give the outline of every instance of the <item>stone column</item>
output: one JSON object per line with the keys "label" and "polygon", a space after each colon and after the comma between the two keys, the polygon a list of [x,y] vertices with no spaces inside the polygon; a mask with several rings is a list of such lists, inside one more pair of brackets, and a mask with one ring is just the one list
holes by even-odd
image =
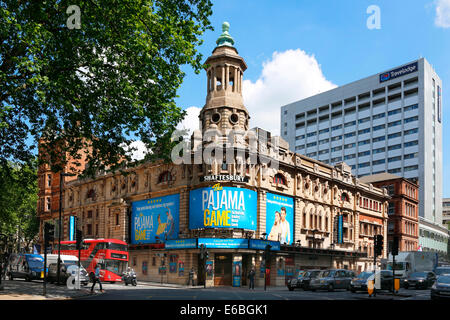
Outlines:
{"label": "stone column", "polygon": [[237,92],[237,77],[238,73],[237,72],[237,68],[235,67],[233,67],[234,71],[234,75],[233,88],[233,92]]}
{"label": "stone column", "polygon": [[226,65],[225,68],[225,84],[224,89],[227,90],[228,90],[229,84],[229,65]]}
{"label": "stone column", "polygon": [[217,80],[216,71],[216,67],[214,67],[212,68],[213,74],[213,91],[217,91]]}
{"label": "stone column", "polygon": [[221,79],[221,90],[224,90],[225,88],[225,65],[222,66]]}

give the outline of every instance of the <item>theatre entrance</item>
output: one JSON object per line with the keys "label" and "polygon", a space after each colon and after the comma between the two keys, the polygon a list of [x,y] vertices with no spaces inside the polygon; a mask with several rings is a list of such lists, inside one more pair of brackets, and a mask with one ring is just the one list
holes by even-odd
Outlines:
{"label": "theatre entrance", "polygon": [[222,253],[216,253],[214,261],[214,286],[232,286],[232,254]]}

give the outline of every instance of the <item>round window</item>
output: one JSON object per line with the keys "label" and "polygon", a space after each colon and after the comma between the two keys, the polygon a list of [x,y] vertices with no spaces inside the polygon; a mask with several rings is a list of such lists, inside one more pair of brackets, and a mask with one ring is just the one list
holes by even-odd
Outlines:
{"label": "round window", "polygon": [[221,117],[222,116],[218,113],[214,113],[211,118],[212,122],[216,123],[220,121]]}
{"label": "round window", "polygon": [[231,114],[230,117],[230,122],[234,124],[237,124],[239,120],[239,116],[236,114]]}

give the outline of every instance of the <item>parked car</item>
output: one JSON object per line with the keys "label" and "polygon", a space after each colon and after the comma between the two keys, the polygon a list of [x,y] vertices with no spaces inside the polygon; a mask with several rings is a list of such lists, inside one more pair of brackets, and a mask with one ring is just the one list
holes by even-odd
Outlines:
{"label": "parked car", "polygon": [[27,282],[35,279],[43,279],[44,273],[44,259],[40,255],[36,254],[13,254],[10,256],[7,273],[11,281],[15,278],[24,278]]}
{"label": "parked car", "polygon": [[290,292],[297,288],[301,288],[301,280],[306,271],[302,270],[299,270],[295,277],[293,277],[287,281],[287,286]]}
{"label": "parked car", "polygon": [[446,275],[450,275],[450,266],[440,266],[442,267],[437,267],[434,272],[437,275],[435,276]]}
{"label": "parked car", "polygon": [[301,279],[301,286],[303,290],[310,290],[310,281],[313,279],[317,278],[323,270],[307,270]]}
{"label": "parked car", "polygon": [[355,292],[360,290],[363,291],[367,291],[369,281],[373,281],[376,277],[380,276],[380,280],[379,285],[375,284],[377,290],[384,290],[393,291],[393,284],[394,280],[393,275],[393,270],[377,270],[374,277],[374,272],[364,272],[354,279],[352,281],[350,287],[350,291]]}
{"label": "parked car", "polygon": [[372,272],[364,271],[366,272],[361,272],[358,276],[352,279],[350,283],[350,289],[353,293],[357,291],[367,291],[367,286],[368,278],[374,273]]}
{"label": "parked car", "polygon": [[[66,284],[68,278],[73,275],[75,276],[78,270],[77,264],[65,262],[60,264],[60,283]],[[57,263],[52,263],[49,265],[47,278],[50,283],[57,282]],[[89,276],[86,270],[81,265],[80,276],[80,281],[82,285],[86,285],[90,282]]]}
{"label": "parked car", "polygon": [[436,280],[432,286],[431,289],[430,295],[432,300],[440,299],[443,298],[450,299],[450,275],[448,274],[444,274],[446,275],[441,275],[436,278]]}
{"label": "parked car", "polygon": [[416,272],[412,273],[409,277],[404,280],[404,288],[407,289],[412,286],[414,286],[416,290],[417,289],[426,289],[432,286],[432,285],[436,279],[436,277],[434,273],[430,271],[425,271],[423,272]]}
{"label": "parked car", "polygon": [[342,269],[334,269],[328,270],[323,272],[320,277],[317,278],[310,281],[310,287],[312,291],[319,290],[317,289],[322,289],[330,291],[334,291],[336,289],[349,289],[351,280],[353,275],[354,277],[354,272],[348,270]]}

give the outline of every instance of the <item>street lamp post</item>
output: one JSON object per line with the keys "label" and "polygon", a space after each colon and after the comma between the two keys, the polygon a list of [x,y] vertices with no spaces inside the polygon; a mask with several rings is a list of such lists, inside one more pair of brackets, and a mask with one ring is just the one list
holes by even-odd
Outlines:
{"label": "street lamp post", "polygon": [[61,172],[60,174],[60,178],[59,199],[59,212],[58,233],[58,250],[57,271],[57,283],[59,286],[60,282],[60,253],[61,247],[60,247],[62,232],[61,233],[62,225],[62,197],[63,181],[65,176],[74,176],[74,174]]}

